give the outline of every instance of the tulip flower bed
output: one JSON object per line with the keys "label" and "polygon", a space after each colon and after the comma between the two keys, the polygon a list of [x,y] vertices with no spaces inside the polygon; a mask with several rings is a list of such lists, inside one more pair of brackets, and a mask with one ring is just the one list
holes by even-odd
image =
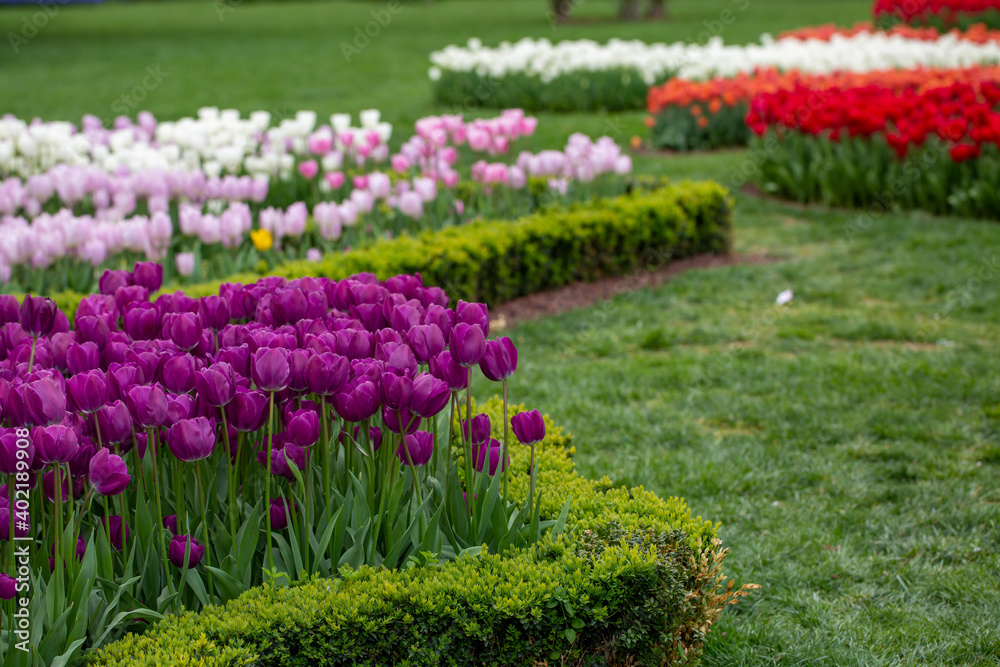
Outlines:
{"label": "tulip flower bed", "polygon": [[873,7],[873,14],[877,23],[883,26],[892,26],[900,22],[920,26],[931,26],[942,29],[982,24],[992,28],[1000,28],[1000,4],[995,0],[875,0]]}
{"label": "tulip flower bed", "polygon": [[[712,182],[675,184],[639,181],[631,194],[567,208],[554,208],[502,224],[480,221],[436,232],[379,241],[369,248],[330,254],[320,262],[290,262],[276,268],[272,274],[289,280],[314,276],[339,279],[367,271],[385,277],[402,273],[420,273],[428,282],[447,285],[450,293],[469,300],[498,304],[522,296],[572,283],[626,273],[635,269],[702,253],[728,253],[731,234],[731,206],[726,189]],[[84,295],[66,292],[53,298],[71,317]],[[193,297],[217,294],[224,284],[213,282],[184,287]],[[112,293],[129,282],[115,273],[101,283],[104,290]],[[254,282],[262,277],[252,273],[229,276],[227,282]]]}
{"label": "tulip flower bed", "polygon": [[516,106],[531,110],[641,109],[647,88],[675,77],[698,81],[719,77],[730,77],[764,68],[820,74],[840,71],[861,72],[886,69],[926,67],[956,68],[1000,61],[1000,43],[993,41],[976,42],[953,33],[932,40],[873,32],[859,32],[852,35],[835,35],[824,41],[810,41],[793,38],[774,40],[767,35],[757,44],[727,46],[715,38],[707,44],[650,44],[613,40],[604,45],[587,40],[558,42],[527,39],[490,48],[473,39],[465,47],[451,46],[431,54],[430,76],[438,103],[462,105],[472,101],[486,107]]}
{"label": "tulip flower bed", "polygon": [[292,259],[318,259],[323,253],[363,246],[383,236],[446,227],[486,216],[498,219],[520,215],[548,205],[618,194],[626,190],[632,162],[611,139],[573,135],[563,150],[523,151],[505,160],[519,138],[533,134],[537,120],[512,109],[495,118],[465,122],[459,115],[426,117],[416,122],[416,133],[392,156],[386,143],[393,129],[374,111],[363,112],[361,127],[351,128],[349,115],[333,114],[330,125],[317,126],[315,114],[303,112],[270,128],[266,112],[242,120],[236,112],[203,109],[197,119],[158,123],[149,113],[140,114],[137,123],[122,117],[110,131],[88,116],[79,133],[68,123],[28,124],[13,118],[0,119],[0,221],[0,279],[10,291],[52,292],[62,290],[91,291],[101,268],[119,268],[143,260],[164,261],[167,282],[216,278],[247,270],[263,271]]}
{"label": "tulip flower bed", "polygon": [[[415,567],[399,571],[362,567],[335,579],[313,579],[291,588],[265,586],[248,592],[228,604],[168,618],[140,636],[131,635],[98,651],[91,664],[109,667],[183,665],[194,648],[205,666],[305,667],[317,664],[440,665],[446,651],[453,665],[526,665],[558,660],[565,664],[686,664],[699,653],[706,632],[723,607],[757,587],[751,584],[735,591],[721,576],[722,557],[712,524],[693,517],[679,498],[665,501],[642,489],[612,488],[607,478],[592,483],[574,472],[569,437],[547,423],[547,436],[538,446],[538,482],[549,496],[543,498],[542,517],[555,517],[570,500],[566,535],[543,539],[535,549],[502,554],[484,553],[433,567]],[[511,487],[519,497],[528,494],[530,453],[521,448],[512,450]],[[495,397],[481,409],[492,419],[493,436],[501,437],[502,401]]]}
{"label": "tulip flower bed", "polygon": [[[159,266],[139,264],[132,273],[105,273],[101,293],[85,297],[74,311],[74,327],[53,301],[42,297],[0,298],[6,354],[0,365],[0,404],[5,431],[0,436],[0,473],[6,475],[0,521],[4,574],[0,574],[6,665],[62,663],[169,614],[228,601],[261,584],[281,585],[339,574],[344,566],[363,573],[471,560],[482,550],[503,555],[545,541],[545,552],[569,549],[560,532],[580,541],[581,508],[614,507],[633,495],[622,491],[616,502],[566,491],[587,486],[563,466],[553,465],[564,479],[552,487],[538,471],[535,451],[549,429],[537,410],[508,409],[507,384],[517,366],[517,350],[508,338],[490,340],[487,306],[459,301],[453,310],[443,289],[425,286],[418,275],[398,275],[381,282],[369,273],[345,279],[271,277],[246,286],[229,284],[200,300],[178,292],[147,299],[163,272]],[[734,592],[718,591],[720,559],[712,523],[691,519],[682,502],[646,499],[647,508],[596,515],[621,521],[635,538],[660,550],[621,553],[640,573],[621,576],[638,598],[659,601],[644,608],[660,633],[664,619],[674,631],[636,643],[613,634],[576,644],[570,633],[603,620],[603,611],[561,624],[558,643],[524,645],[521,652],[597,651],[680,654],[699,648],[705,630]],[[474,367],[503,388],[503,398],[489,415],[472,409],[471,380]],[[31,653],[13,647],[23,592],[31,591],[24,637]],[[621,559],[595,556],[593,577]],[[512,435],[525,447],[512,476]],[[662,523],[624,521],[630,512]],[[635,526],[658,529],[648,543]],[[621,623],[633,622],[634,610],[622,610]],[[585,523],[588,528],[608,530],[610,523]]]}
{"label": "tulip flower bed", "polygon": [[[792,39],[830,41],[834,36],[849,37],[862,33],[872,33],[880,31],[879,27],[870,22],[859,22],[851,27],[846,28],[831,24],[804,27],[780,33],[778,39]],[[941,31],[931,27],[923,27],[900,24],[895,24],[882,30],[886,35],[918,40],[933,41],[941,38]],[[992,29],[981,23],[975,23],[963,29],[953,28],[947,32],[959,39],[980,43],[1000,40],[1000,30]]]}
{"label": "tulip flower bed", "polygon": [[676,79],[649,90],[647,108],[651,116],[647,118],[653,147],[677,150],[694,150],[746,145],[752,134],[745,121],[751,101],[757,95],[804,88],[822,95],[827,91],[875,86],[899,93],[906,91],[918,92],[962,82],[977,83],[1000,80],[1000,67],[977,66],[957,69],[916,69],[861,72],[837,72],[830,74],[810,74],[795,70],[783,72],[770,68],[730,78],[716,78],[705,82]]}
{"label": "tulip flower bed", "polygon": [[986,80],[972,83],[957,83],[924,91],[908,90],[901,92],[878,86],[826,90],[820,94],[805,87],[755,97],[747,121],[758,138],[754,148],[767,144],[758,176],[760,186],[767,191],[802,202],[821,202],[828,205],[918,208],[939,214],[950,213],[964,216],[994,218],[1000,216],[1000,199],[992,185],[1000,175],[1000,111],[1000,84]]}

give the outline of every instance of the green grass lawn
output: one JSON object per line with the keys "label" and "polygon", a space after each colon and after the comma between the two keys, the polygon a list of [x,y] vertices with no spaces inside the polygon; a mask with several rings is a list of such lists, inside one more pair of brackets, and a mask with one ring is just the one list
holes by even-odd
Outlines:
{"label": "green grass lawn", "polygon": [[[738,253],[769,253],[774,263],[689,272],[655,290],[639,290],[586,310],[521,325],[509,332],[521,350],[512,397],[543,409],[575,433],[582,472],[687,498],[696,513],[722,522],[721,535],[733,550],[727,568],[741,583],[756,582],[764,587],[729,613],[712,632],[705,662],[710,665],[996,665],[1000,660],[1000,326],[1000,227],[993,223],[906,214],[882,216],[861,235],[848,234],[856,214],[794,207],[738,195],[735,243]],[[323,114],[379,107],[404,135],[417,117],[432,112],[426,57],[431,50],[478,35],[486,44],[527,35],[561,38],[627,36],[653,41],[695,38],[727,8],[738,8],[722,36],[735,43],[755,40],[760,33],[825,22],[850,23],[867,18],[868,0],[672,0],[670,23],[621,25],[604,19],[616,6],[607,0],[584,0],[578,25],[550,29],[543,0],[446,1],[429,4],[408,3],[377,38],[348,64],[338,46],[385,3],[241,4],[219,14],[216,1],[62,8],[18,53],[0,49],[0,113],[78,120],[84,112],[110,118],[114,101],[142,82],[146,66],[159,66],[166,75],[141,104],[163,118],[192,114],[202,104],[288,112],[307,107]],[[560,142],[571,132],[611,133],[622,142],[643,131],[641,112],[616,116],[542,114],[535,147]],[[637,169],[682,178],[715,178],[725,182],[748,158],[741,151],[712,155],[638,158]],[[0,10],[2,34],[20,31],[23,9]],[[775,307],[774,298],[786,287],[796,291],[791,305]]]}

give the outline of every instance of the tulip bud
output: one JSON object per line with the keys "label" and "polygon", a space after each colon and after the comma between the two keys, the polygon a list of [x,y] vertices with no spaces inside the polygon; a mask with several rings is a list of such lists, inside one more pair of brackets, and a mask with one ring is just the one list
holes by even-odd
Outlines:
{"label": "tulip bud", "polygon": [[173,538],[169,546],[168,553],[168,558],[175,567],[183,568],[185,564],[185,552],[188,554],[186,563],[188,568],[195,568],[200,562],[204,554],[204,547],[198,544],[194,538],[189,536],[182,536],[178,535]]}
{"label": "tulip bud", "polygon": [[511,419],[511,426],[515,435],[521,443],[528,445],[536,444],[544,439],[545,435],[545,426],[543,418],[538,409],[525,412],[521,412],[515,415]]}

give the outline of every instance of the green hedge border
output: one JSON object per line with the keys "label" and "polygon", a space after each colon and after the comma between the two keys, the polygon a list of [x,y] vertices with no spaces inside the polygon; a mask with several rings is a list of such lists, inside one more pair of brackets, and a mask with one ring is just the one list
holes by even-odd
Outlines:
{"label": "green hedge border", "polygon": [[[571,505],[567,532],[528,550],[466,557],[446,564],[395,571],[367,567],[344,571],[339,579],[316,578],[292,587],[262,586],[224,605],[166,618],[142,635],[129,635],[90,656],[88,663],[105,667],[178,667],[185,664],[209,667],[304,667],[317,665],[472,666],[689,664],[700,654],[708,630],[724,608],[756,586],[735,590],[720,572],[725,553],[715,536],[719,525],[693,516],[680,498],[662,499],[641,488],[615,488],[608,478],[589,482],[575,472],[569,438],[546,417],[548,438],[539,447],[539,487],[543,492],[542,517],[554,518],[568,499]],[[528,448],[512,449],[512,490],[520,499],[527,495]],[[495,397],[478,409],[491,415],[495,436],[502,430],[502,403]]]}

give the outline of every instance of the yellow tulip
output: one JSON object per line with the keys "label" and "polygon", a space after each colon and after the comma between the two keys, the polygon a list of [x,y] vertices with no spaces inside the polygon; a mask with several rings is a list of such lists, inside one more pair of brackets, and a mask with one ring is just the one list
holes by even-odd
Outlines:
{"label": "yellow tulip", "polygon": [[258,229],[250,232],[250,236],[255,248],[259,251],[265,251],[271,249],[273,245],[273,236],[267,229]]}

